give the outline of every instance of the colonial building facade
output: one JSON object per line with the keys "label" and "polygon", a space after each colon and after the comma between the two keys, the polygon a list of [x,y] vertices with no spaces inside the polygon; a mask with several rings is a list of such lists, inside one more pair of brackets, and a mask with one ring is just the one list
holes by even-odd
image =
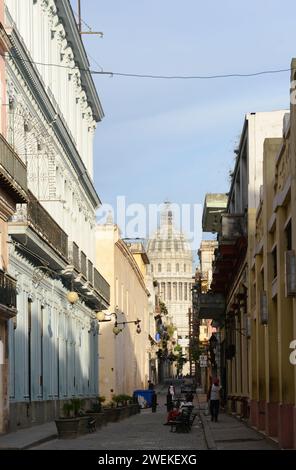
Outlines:
{"label": "colonial building facade", "polygon": [[[149,377],[150,328],[149,323],[149,298],[151,294],[146,286],[146,274],[149,261],[143,245],[139,243],[127,243],[121,239],[119,227],[110,222],[96,227],[97,245],[97,266],[108,281],[111,288],[110,307],[104,316],[111,321],[99,323],[100,332],[99,365],[100,374],[99,379],[99,393],[109,401],[113,394],[132,394],[134,390],[146,388]],[[119,332],[113,329],[118,321]],[[138,319],[140,330],[135,323]]]}
{"label": "colonial building facade", "polygon": [[98,347],[95,311],[109,305],[109,285],[95,267],[95,213],[100,201],[93,184],[93,139],[96,123],[103,118],[103,111],[88,68],[88,60],[76,24],[70,2],[49,0],[6,0],[5,27],[12,45],[6,72],[7,138],[12,147],[27,167],[28,177],[28,203],[19,205],[9,224],[8,231],[11,237],[10,264],[9,271],[17,280],[17,319],[9,324],[10,398],[10,429],[50,420],[59,414],[63,401],[73,397],[94,397],[98,390]]}
{"label": "colonial building facade", "polygon": [[[295,309],[296,281],[295,277],[296,267],[295,249],[296,245],[295,232],[296,209],[295,200],[295,161],[296,149],[295,104],[291,104],[291,113],[285,115],[283,122],[283,130],[281,138],[266,139],[264,145],[263,180],[260,199],[256,214],[256,228],[252,262],[250,272],[251,370],[251,421],[253,425],[279,441],[281,448],[296,448],[296,368],[290,358],[296,336],[296,313]],[[295,72],[295,58],[290,69]],[[293,71],[291,80],[296,80]]]}
{"label": "colonial building facade", "polygon": [[[257,391],[261,386],[263,375],[257,371],[255,376],[253,365],[257,363],[258,357],[254,349],[255,333],[253,322],[254,316],[254,281],[250,267],[253,265],[253,256],[256,227],[256,212],[260,199],[260,188],[263,182],[263,166],[264,140],[268,137],[282,137],[282,124],[286,111],[275,111],[267,113],[251,113],[246,115],[239,145],[236,151],[237,156],[227,200],[227,209],[217,218],[215,230],[218,234],[218,246],[214,262],[213,277],[210,293],[200,296],[200,318],[206,318],[210,315],[221,325],[221,376],[222,384],[229,410],[241,415],[245,418],[249,418],[254,409],[258,410],[258,400],[253,401],[253,395],[257,396]],[[221,210],[221,195],[217,195],[217,207],[213,202],[216,196],[212,194],[212,198],[207,197],[205,201],[203,219],[203,231],[213,231],[213,215]]]}
{"label": "colonial building facade", "polygon": [[8,222],[14,213],[17,203],[25,203],[27,200],[27,172],[25,163],[20,159],[6,140],[6,136],[7,107],[5,106],[6,98],[6,71],[4,54],[9,52],[11,45],[10,41],[4,29],[4,4],[1,0],[0,5],[0,85],[1,94],[0,99],[1,107],[0,130],[0,433],[4,432],[8,429],[9,419],[9,368],[8,327],[8,320],[15,322],[17,312],[16,305],[17,290],[16,289],[16,279],[8,273],[9,267],[8,246]]}
{"label": "colonial building facade", "polygon": [[[170,204],[166,203],[162,214],[159,228],[155,234],[149,239],[147,246],[147,253],[150,260],[150,269],[152,274],[159,284],[160,290],[160,296],[166,305],[169,313],[172,317],[172,321],[176,327],[176,337],[184,355],[189,359],[189,310],[192,305],[192,293],[193,279],[192,268],[193,258],[191,248],[184,235],[174,227],[173,216]],[[189,373],[189,362],[184,366],[183,373]]]}

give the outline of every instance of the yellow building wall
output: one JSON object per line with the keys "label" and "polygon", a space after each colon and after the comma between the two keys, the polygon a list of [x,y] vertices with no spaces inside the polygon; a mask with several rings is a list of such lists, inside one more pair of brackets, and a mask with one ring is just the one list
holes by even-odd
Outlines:
{"label": "yellow building wall", "polygon": [[[269,435],[278,439],[281,447],[286,448],[295,448],[296,444],[295,379],[295,367],[289,361],[289,344],[295,337],[296,312],[294,299],[286,295],[285,252],[289,249],[296,249],[295,236],[296,205],[292,195],[294,181],[291,177],[292,167],[290,144],[293,140],[291,127],[291,133],[287,133],[283,139],[266,139],[264,145],[263,186],[263,195],[257,215],[256,228],[256,243],[254,250],[256,304],[252,319],[252,351],[251,372],[253,384],[251,395],[252,410],[251,417],[252,424],[264,431]],[[267,321],[262,323],[260,300],[261,293],[266,292],[267,300]],[[289,220],[292,224],[292,246],[288,248],[288,238],[287,233]]]}
{"label": "yellow building wall", "polygon": [[111,399],[112,395],[124,393],[131,395],[134,390],[147,387],[149,361],[148,360],[148,297],[143,277],[133,256],[120,238],[118,228],[111,224],[97,227],[97,242],[96,251],[97,267],[110,284],[111,296],[109,312],[114,312],[117,306],[120,313],[117,322],[141,320],[141,334],[136,333],[136,325],[133,323],[121,326],[122,330],[117,336],[113,334],[114,315],[111,322],[100,323],[99,350],[99,393],[106,397],[107,401]]}

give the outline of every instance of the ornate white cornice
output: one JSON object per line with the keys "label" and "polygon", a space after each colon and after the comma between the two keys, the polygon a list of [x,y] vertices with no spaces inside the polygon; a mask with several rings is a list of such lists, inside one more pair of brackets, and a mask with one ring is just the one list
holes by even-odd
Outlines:
{"label": "ornate white cornice", "polygon": [[[103,110],[91,75],[89,72],[89,64],[85,50],[79,34],[76,22],[70,3],[65,0],[60,0],[56,2],[53,0],[41,0],[41,6],[44,12],[48,15],[50,27],[53,35],[56,35],[58,42],[61,47],[61,58],[63,61],[66,54],[70,54],[68,65],[75,67],[75,62],[82,71],[79,83],[79,93],[82,89],[86,90],[87,100],[92,110],[93,116],[96,122],[100,121],[104,116]],[[70,49],[72,53],[68,53]]]}
{"label": "ornate white cornice", "polygon": [[[73,140],[63,122],[63,118],[56,114],[56,111],[46,91],[37,71],[31,62],[21,38],[14,29],[11,36],[13,47],[13,55],[18,59],[11,59],[10,62],[20,73],[23,82],[28,88],[44,117],[45,122],[50,123],[53,130],[57,138],[73,167],[78,177],[80,183],[84,188],[91,203],[94,209],[100,205],[100,200],[84,164],[80,156]],[[8,92],[11,97],[15,96],[15,90],[11,85]]]}

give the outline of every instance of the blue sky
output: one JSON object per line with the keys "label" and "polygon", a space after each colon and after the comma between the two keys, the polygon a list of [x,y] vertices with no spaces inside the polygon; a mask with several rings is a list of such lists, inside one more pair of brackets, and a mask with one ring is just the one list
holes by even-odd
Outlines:
{"label": "blue sky", "polygon": [[[289,72],[252,78],[208,80],[176,81],[96,76],[94,78],[106,116],[98,126],[95,143],[95,186],[103,202],[114,204],[118,195],[126,195],[128,203],[161,203],[167,198],[173,202],[203,204],[205,192],[228,192],[228,173],[232,166],[234,157],[233,150],[238,139],[246,112],[289,108]],[[204,2],[193,0],[178,1],[174,0],[81,0],[83,20],[96,31],[104,31],[104,39],[84,35],[87,52],[107,71],[175,75],[241,73],[289,67],[291,59],[296,53],[296,31],[295,27],[296,5],[295,1],[261,0],[250,0],[246,2],[231,0]],[[77,12],[77,1],[73,0],[73,8]],[[99,67],[90,59],[93,70]]]}

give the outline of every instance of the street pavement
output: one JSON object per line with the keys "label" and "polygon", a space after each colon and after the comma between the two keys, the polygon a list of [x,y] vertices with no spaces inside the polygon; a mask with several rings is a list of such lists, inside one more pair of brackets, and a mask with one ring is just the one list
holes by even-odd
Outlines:
{"label": "street pavement", "polygon": [[[5,449],[68,450],[176,450],[214,450],[218,449],[243,450],[269,450],[278,449],[277,444],[239,420],[225,413],[220,413],[218,423],[211,422],[207,409],[206,396],[199,391],[194,400],[194,405],[198,415],[190,433],[179,433],[171,432],[170,426],[164,426],[167,414],[165,403],[168,384],[167,383],[157,389],[158,403],[157,411],[153,414],[151,409],[145,409],[138,414],[117,423],[110,423],[97,431],[71,440],[60,440],[56,438],[55,422],[48,423],[0,436],[0,449]],[[180,393],[180,382],[175,382],[176,394]]]}
{"label": "street pavement", "polygon": [[218,422],[211,422],[210,416],[203,412],[200,414],[204,429],[205,437],[208,449],[213,450],[275,450],[279,448],[276,442],[269,439],[254,429],[248,426],[243,422],[239,420],[235,417],[225,413],[220,413],[219,415]]}
{"label": "street pavement", "polygon": [[167,414],[165,403],[166,399],[166,386],[160,391],[158,391],[158,401],[159,405],[156,412],[152,413],[151,409],[142,410],[141,413],[119,422],[115,423],[110,423],[96,432],[88,434],[72,440],[53,440],[33,448],[38,450],[51,449],[59,449],[80,450],[84,449],[95,450],[179,450],[201,450],[207,448],[203,432],[202,424],[199,420],[195,420],[190,433],[176,433],[170,431],[170,426],[164,426]]}
{"label": "street pavement", "polygon": [[55,422],[50,422],[40,425],[33,426],[29,428],[22,429],[18,431],[2,435],[0,435],[0,450],[24,450],[32,447],[32,444],[36,445],[56,438],[57,432]]}

